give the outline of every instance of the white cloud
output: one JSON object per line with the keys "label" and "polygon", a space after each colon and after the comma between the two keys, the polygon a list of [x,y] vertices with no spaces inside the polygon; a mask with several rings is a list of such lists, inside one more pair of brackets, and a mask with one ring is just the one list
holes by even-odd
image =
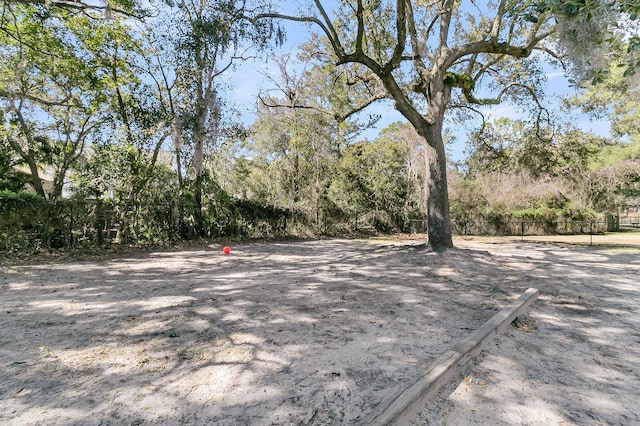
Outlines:
{"label": "white cloud", "polygon": [[506,103],[495,106],[485,107],[482,111],[485,116],[486,120],[491,120],[504,117],[514,119],[523,118],[523,114],[519,113],[514,106]]}
{"label": "white cloud", "polygon": [[550,72],[546,74],[546,76],[548,80],[552,80],[558,78],[565,78],[565,73],[563,72],[558,71],[554,72]]}

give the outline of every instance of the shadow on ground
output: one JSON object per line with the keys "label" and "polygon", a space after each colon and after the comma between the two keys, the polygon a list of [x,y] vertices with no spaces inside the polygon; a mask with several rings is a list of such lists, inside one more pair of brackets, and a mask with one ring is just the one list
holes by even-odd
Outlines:
{"label": "shadow on ground", "polygon": [[[527,333],[514,329],[502,343],[529,339],[526,357],[535,357],[545,364],[532,366],[509,359],[513,368],[529,376],[531,385],[556,387],[565,397],[576,384],[589,383],[592,393],[560,403],[549,394],[548,411],[570,422],[599,422],[604,412],[626,424],[628,403],[638,392],[639,343],[638,278],[638,256],[594,250],[571,250],[548,245],[471,245],[442,254],[429,253],[413,243],[325,240],[243,244],[233,248],[232,254],[224,257],[217,247],[155,253],[112,260],[3,268],[0,278],[2,297],[0,304],[0,422],[4,424],[230,424],[355,424],[389,395],[401,389],[460,337],[467,335],[528,287],[538,287],[542,293],[530,316],[535,328]],[[568,363],[544,344],[551,339],[568,352],[584,355],[584,364]],[[601,384],[620,381],[637,392],[626,396],[607,395]],[[520,405],[517,396],[495,394],[484,402]],[[439,405],[423,415],[423,422],[446,419]],[[550,368],[567,373],[560,378],[543,375]],[[532,378],[549,381],[538,384]]]}
{"label": "shadow on ground", "polygon": [[431,402],[420,418],[429,424],[484,424],[489,425],[530,424],[640,424],[637,397],[640,392],[640,299],[640,251],[631,247],[612,249],[597,247],[568,248],[547,244],[500,243],[492,245],[469,242],[468,247],[488,249],[495,257],[496,277],[507,276],[516,268],[523,272],[521,280],[541,289],[541,298],[532,308],[529,316],[495,343],[467,372],[465,379],[444,391],[440,399]]}

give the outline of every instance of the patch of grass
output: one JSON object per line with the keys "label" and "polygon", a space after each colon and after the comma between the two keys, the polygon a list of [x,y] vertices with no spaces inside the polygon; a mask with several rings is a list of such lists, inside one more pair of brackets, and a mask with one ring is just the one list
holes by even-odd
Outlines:
{"label": "patch of grass", "polygon": [[607,252],[613,254],[640,254],[640,247],[632,246],[608,246],[602,248],[606,248]]}

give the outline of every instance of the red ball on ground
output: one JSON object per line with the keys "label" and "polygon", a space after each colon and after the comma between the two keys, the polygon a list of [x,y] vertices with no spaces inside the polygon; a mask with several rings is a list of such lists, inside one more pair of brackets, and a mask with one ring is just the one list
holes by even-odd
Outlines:
{"label": "red ball on ground", "polygon": [[229,246],[225,246],[222,251],[226,255],[230,253],[231,252],[231,248]]}

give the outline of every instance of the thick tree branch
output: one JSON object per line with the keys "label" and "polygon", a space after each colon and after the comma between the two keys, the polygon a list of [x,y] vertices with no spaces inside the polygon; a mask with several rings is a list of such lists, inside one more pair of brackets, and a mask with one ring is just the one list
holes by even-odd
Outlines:
{"label": "thick tree branch", "polygon": [[109,19],[112,13],[118,14],[129,17],[138,18],[146,16],[146,13],[139,13],[108,5],[103,6],[101,5],[89,4],[81,1],[67,0],[68,1],[60,0],[55,1],[45,0],[10,0],[7,2],[11,3],[33,5],[41,5],[48,9],[51,8],[57,8],[69,11],[76,11],[81,12],[91,18],[98,18],[88,13],[89,11],[100,12],[105,18]]}
{"label": "thick tree branch", "polygon": [[505,0],[501,0],[499,5],[497,11],[496,15],[493,20],[492,25],[489,36],[492,41],[497,41],[499,37],[500,30],[505,9]]}
{"label": "thick tree branch", "polygon": [[422,85],[425,85],[428,80],[428,69],[422,61],[422,55],[425,53],[421,51],[420,41],[417,38],[417,30],[412,5],[410,0],[406,0],[406,20],[411,42],[413,54],[410,59],[413,60],[413,64],[419,75]]}
{"label": "thick tree branch", "polygon": [[440,25],[439,44],[440,48],[446,48],[448,45],[448,40],[450,27],[453,11],[453,6],[454,0],[443,0],[443,8],[440,21]]}
{"label": "thick tree branch", "polygon": [[397,0],[396,23],[396,45],[394,49],[392,57],[388,64],[384,67],[386,71],[390,71],[396,68],[401,61],[405,46],[407,34],[406,4],[406,0]]}
{"label": "thick tree branch", "polygon": [[364,25],[364,10],[362,0],[358,0],[357,3],[356,18],[357,16],[357,29],[355,49],[357,54],[363,54]]}
{"label": "thick tree branch", "polygon": [[533,38],[524,46],[518,46],[510,44],[506,42],[498,42],[490,40],[484,40],[461,45],[450,49],[449,53],[443,62],[443,67],[447,69],[464,56],[484,53],[491,54],[498,54],[507,55],[516,58],[527,58],[542,39],[549,37],[553,32],[547,32]]}
{"label": "thick tree branch", "polygon": [[270,98],[266,99],[260,94],[258,94],[258,98],[264,107],[273,108],[285,108],[289,109],[312,110],[331,117],[335,119],[339,123],[344,122],[352,116],[361,112],[369,106],[377,101],[388,98],[390,97],[385,93],[382,93],[373,95],[347,111],[347,112],[340,114],[333,112],[311,105],[292,103],[281,103]]}
{"label": "thick tree branch", "polygon": [[327,37],[339,59],[346,56],[344,50],[339,42],[335,29],[331,26],[327,26],[318,18],[310,16],[303,16],[301,17],[288,15],[277,13],[262,13],[250,18],[249,19],[253,22],[263,19],[281,19],[295,22],[310,23],[318,25]]}
{"label": "thick tree branch", "polygon": [[[314,0],[315,5],[321,14],[325,22],[326,27],[329,32],[325,31],[332,41],[333,39],[332,45],[337,55],[340,54],[344,55],[345,52],[340,42],[340,40],[334,27],[332,21],[329,17],[320,1],[321,0]],[[336,46],[339,50],[335,50]]]}
{"label": "thick tree branch", "polygon": [[5,90],[0,88],[0,98],[9,99],[7,100],[18,99],[24,99],[32,101],[40,105],[49,107],[56,106],[60,106],[71,107],[75,105],[68,103],[72,98],[72,96],[68,94],[65,98],[54,100],[50,100],[27,94],[28,93],[16,93]]}

